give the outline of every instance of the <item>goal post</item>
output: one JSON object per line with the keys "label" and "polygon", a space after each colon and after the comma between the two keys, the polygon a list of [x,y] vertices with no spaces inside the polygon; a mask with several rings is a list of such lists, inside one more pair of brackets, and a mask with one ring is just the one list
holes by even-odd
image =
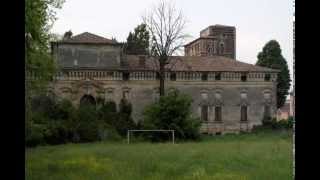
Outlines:
{"label": "goal post", "polygon": [[127,130],[127,143],[130,144],[130,136],[131,132],[171,132],[172,136],[172,144],[175,144],[175,130]]}

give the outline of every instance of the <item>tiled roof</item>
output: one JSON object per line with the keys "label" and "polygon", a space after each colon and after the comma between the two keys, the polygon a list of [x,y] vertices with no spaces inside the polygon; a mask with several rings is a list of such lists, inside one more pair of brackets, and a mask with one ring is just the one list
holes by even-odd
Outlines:
{"label": "tiled roof", "polygon": [[230,26],[226,25],[214,24],[216,25],[212,25],[208,27],[222,27],[235,28],[234,26]]}
{"label": "tiled roof", "polygon": [[66,43],[86,43],[103,44],[117,44],[117,43],[109,39],[87,32],[85,32],[74,36],[69,39],[65,39],[59,42]]}
{"label": "tiled roof", "polygon": [[[200,56],[172,56],[169,64],[165,65],[167,69],[171,69],[173,71],[214,71],[249,72],[280,72],[277,70],[271,69],[242,62],[229,58],[221,56],[202,57]],[[145,64],[141,63],[142,62],[139,56],[133,55],[128,55],[123,59],[125,68],[132,70],[153,70],[158,69],[159,65],[157,60],[153,57],[146,57]]]}
{"label": "tiled roof", "polygon": [[197,38],[194,40],[193,40],[190,42],[184,45],[184,47],[186,47],[196,42],[201,39],[216,39],[216,37],[208,36],[206,37],[201,37]]}

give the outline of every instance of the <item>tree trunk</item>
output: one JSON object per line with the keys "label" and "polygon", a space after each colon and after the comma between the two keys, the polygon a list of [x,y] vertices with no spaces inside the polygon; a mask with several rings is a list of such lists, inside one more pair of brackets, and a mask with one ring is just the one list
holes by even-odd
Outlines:
{"label": "tree trunk", "polygon": [[165,84],[164,86],[165,80],[165,60],[167,59],[163,58],[160,58],[159,60],[160,70],[159,75],[160,87],[160,91],[159,89],[160,96],[164,96],[165,94]]}

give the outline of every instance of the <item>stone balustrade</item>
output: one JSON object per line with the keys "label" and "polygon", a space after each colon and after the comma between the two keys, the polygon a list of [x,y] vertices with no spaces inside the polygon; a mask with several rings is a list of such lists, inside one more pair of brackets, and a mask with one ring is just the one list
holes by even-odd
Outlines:
{"label": "stone balustrade", "polygon": [[[235,81],[233,82],[246,81],[252,82],[259,81],[276,81],[277,75],[276,73],[251,72],[248,73],[238,72],[165,72],[165,77],[167,80],[178,81]],[[115,81],[124,79],[124,72],[119,71],[89,70],[69,70],[65,71],[61,71],[56,74],[53,78],[53,80],[83,80],[87,79],[98,80],[111,80]],[[157,80],[157,73],[153,71],[129,71],[129,80]],[[26,72],[26,80],[35,80],[40,79],[41,76],[39,76],[34,73],[30,72]],[[171,77],[172,74],[175,74],[175,78],[173,80]],[[243,75],[245,77],[243,80]]]}

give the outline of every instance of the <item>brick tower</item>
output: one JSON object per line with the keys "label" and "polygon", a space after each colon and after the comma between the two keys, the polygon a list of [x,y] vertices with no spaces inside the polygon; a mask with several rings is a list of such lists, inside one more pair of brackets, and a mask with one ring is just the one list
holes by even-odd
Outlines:
{"label": "brick tower", "polygon": [[236,59],[236,31],[235,27],[231,26],[219,25],[214,25],[208,27],[200,32],[200,37],[193,41],[185,45],[185,56],[225,56],[231,58]]}

